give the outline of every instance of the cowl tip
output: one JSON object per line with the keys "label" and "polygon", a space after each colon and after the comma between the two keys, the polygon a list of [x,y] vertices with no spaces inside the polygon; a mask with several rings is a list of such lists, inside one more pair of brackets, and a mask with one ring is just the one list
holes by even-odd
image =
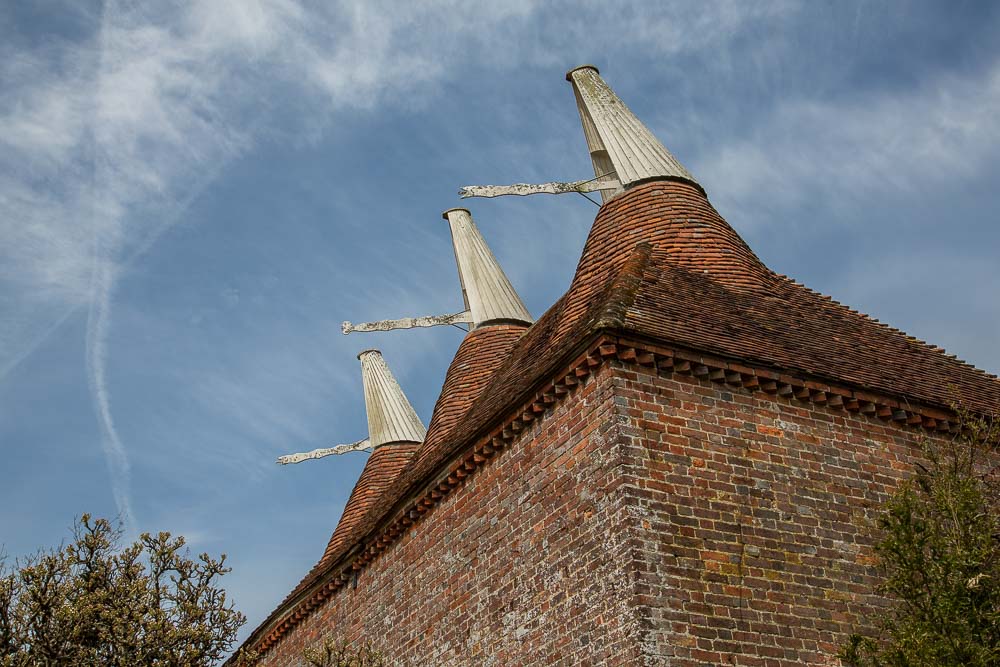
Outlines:
{"label": "cowl tip", "polygon": [[600,74],[599,70],[596,66],[589,64],[585,64],[573,68],[569,70],[566,74],[566,81],[572,81],[572,74],[577,71],[583,69],[592,69],[595,73]]}
{"label": "cowl tip", "polygon": [[460,211],[470,215],[471,217],[471,213],[468,208],[462,207],[453,207],[442,212],[442,219],[449,220],[448,214],[454,212],[458,212]]}

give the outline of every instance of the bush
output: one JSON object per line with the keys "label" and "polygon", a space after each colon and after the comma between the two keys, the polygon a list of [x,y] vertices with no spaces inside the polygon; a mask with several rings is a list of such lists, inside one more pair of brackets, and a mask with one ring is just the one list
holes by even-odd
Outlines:
{"label": "bush", "polygon": [[304,650],[303,656],[310,667],[384,667],[385,663],[381,653],[373,649],[372,644],[368,643],[356,650],[345,640],[337,640],[333,638],[327,638],[321,644]]}
{"label": "bush", "polygon": [[881,580],[877,591],[891,599],[891,611],[882,624],[879,637],[851,636],[839,655],[845,663],[859,667],[976,666],[1000,665],[1000,488],[996,475],[1000,420],[978,418],[960,410],[961,434],[946,448],[927,442],[924,447],[927,463],[889,499],[877,520],[875,548]]}
{"label": "bush", "polygon": [[231,570],[225,566],[225,554],[216,560],[203,553],[194,561],[183,550],[185,539],[162,532],[155,536],[143,533],[135,543],[121,548],[122,531],[105,520],[84,515],[74,526],[72,544],[40,552],[10,567],[0,560],[0,667],[25,667],[32,665],[173,666],[198,667],[214,664],[230,649],[245,618],[228,603],[224,591],[216,585],[219,578]]}

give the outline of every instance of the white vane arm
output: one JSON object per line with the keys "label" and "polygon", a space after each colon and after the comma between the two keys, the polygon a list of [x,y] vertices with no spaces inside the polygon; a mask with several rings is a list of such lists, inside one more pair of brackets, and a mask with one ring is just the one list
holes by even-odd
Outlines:
{"label": "white vane arm", "polygon": [[461,198],[480,197],[490,198],[507,195],[525,196],[536,194],[551,194],[582,193],[621,188],[621,184],[617,178],[613,176],[606,175],[599,178],[572,182],[552,182],[540,184],[527,184],[523,183],[503,186],[492,185],[474,186],[466,186],[460,189],[459,194]]}
{"label": "white vane arm", "polygon": [[472,316],[470,311],[464,311],[459,313],[445,315],[395,319],[355,324],[345,320],[342,325],[342,330],[345,335],[355,332],[372,332],[421,327],[428,327],[472,322]]}
{"label": "white vane arm", "polygon": [[349,444],[344,444],[329,448],[316,449],[309,452],[286,455],[282,456],[277,459],[277,463],[282,465],[295,464],[308,460],[321,458],[332,455],[338,455],[356,451],[369,451],[373,448],[368,438]]}

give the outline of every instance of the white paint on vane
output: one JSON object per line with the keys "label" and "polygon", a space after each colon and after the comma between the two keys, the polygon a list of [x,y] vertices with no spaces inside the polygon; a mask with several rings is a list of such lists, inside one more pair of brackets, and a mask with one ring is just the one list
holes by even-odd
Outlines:
{"label": "white paint on vane", "polygon": [[359,353],[369,433],[369,437],[353,443],[282,456],[277,459],[277,463],[285,465],[356,451],[369,451],[384,445],[400,442],[422,443],[427,431],[378,350],[370,349]]}
{"label": "white paint on vane", "polygon": [[322,458],[327,456],[344,454],[357,451],[371,451],[373,448],[368,438],[353,443],[338,445],[333,447],[316,449],[308,452],[285,455],[278,458],[277,463],[282,465],[295,464],[308,460]]}
{"label": "white paint on vane", "polygon": [[606,176],[593,179],[570,182],[553,182],[538,184],[528,184],[524,183],[502,186],[495,185],[465,186],[458,191],[461,198],[479,197],[490,198],[508,195],[523,196],[542,194],[587,193],[589,192],[620,189],[621,183],[613,176]]}
{"label": "white paint on vane", "polygon": [[443,315],[401,318],[354,324],[348,321],[342,322],[342,331],[345,335],[355,332],[374,332],[423,327],[428,327],[472,322],[472,315],[468,310],[459,313]]}

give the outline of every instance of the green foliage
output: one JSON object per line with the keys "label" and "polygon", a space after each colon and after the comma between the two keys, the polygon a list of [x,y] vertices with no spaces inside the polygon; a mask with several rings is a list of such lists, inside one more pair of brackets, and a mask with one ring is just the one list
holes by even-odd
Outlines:
{"label": "green foliage", "polygon": [[258,651],[244,647],[241,647],[230,659],[226,664],[232,664],[236,667],[250,667],[257,664],[261,656]]}
{"label": "green foliage", "polygon": [[385,667],[385,662],[382,654],[374,649],[370,643],[366,643],[362,648],[355,649],[345,640],[337,640],[328,636],[320,645],[303,650],[303,656],[310,667]]}
{"label": "green foliage", "polygon": [[946,447],[927,442],[924,448],[927,463],[889,499],[877,521],[875,549],[882,580],[878,590],[893,603],[878,638],[853,635],[839,655],[846,664],[861,667],[976,666],[1000,665],[1000,485],[997,478],[1000,420],[977,418],[961,410],[961,434]]}
{"label": "green foliage", "polygon": [[154,536],[143,533],[135,543],[121,547],[122,532],[107,521],[85,515],[75,524],[72,544],[41,552],[10,567],[0,560],[0,667],[25,667],[29,665],[175,666],[198,667],[210,665],[221,659],[230,648],[245,617],[227,604],[225,592],[216,586],[218,578],[231,571],[225,565],[225,555],[216,560],[203,553],[194,561],[183,551],[184,539],[164,532]]}

